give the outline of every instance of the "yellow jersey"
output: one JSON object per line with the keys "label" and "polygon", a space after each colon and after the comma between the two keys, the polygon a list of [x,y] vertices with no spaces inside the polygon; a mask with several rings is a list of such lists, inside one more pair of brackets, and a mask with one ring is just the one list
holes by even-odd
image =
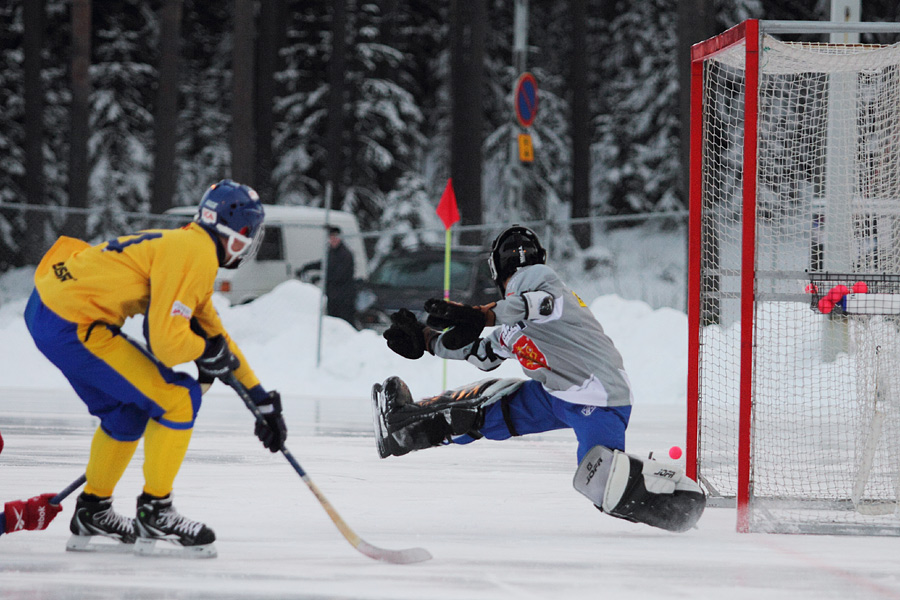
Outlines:
{"label": "yellow jersey", "polygon": [[190,329],[190,321],[193,316],[208,336],[224,335],[241,364],[234,374],[248,389],[260,384],[237,345],[229,337],[212,303],[213,285],[219,267],[216,244],[208,232],[195,222],[178,229],[145,230],[93,246],[73,238],[62,236],[45,255],[35,273],[35,286],[44,304],[64,320],[81,324],[100,322],[121,328],[127,317],[145,315],[144,329],[150,351],[168,368],[200,358],[205,348],[205,340]]}

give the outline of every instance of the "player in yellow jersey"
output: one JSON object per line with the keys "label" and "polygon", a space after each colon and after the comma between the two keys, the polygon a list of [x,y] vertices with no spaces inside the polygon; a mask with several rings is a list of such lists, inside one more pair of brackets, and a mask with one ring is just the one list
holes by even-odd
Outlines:
{"label": "player in yellow jersey", "polygon": [[[266,391],[225,329],[212,303],[213,285],[219,267],[236,268],[257,249],[264,232],[264,209],[254,189],[225,179],[206,190],[193,223],[177,229],[146,230],[93,246],[74,238],[61,237],[46,254],[35,272],[35,289],[26,308],[25,321],[37,346],[65,375],[90,412],[101,420],[91,445],[85,490],[79,497],[70,527],[72,533],[67,550],[135,550],[140,553],[176,552],[155,548],[155,541],[162,538],[180,547],[178,553],[215,557],[215,534],[208,526],[180,515],[172,505],[173,484],[186,452],[201,399],[201,384],[193,377],[172,368],[195,360],[202,381],[209,382],[232,371],[267,417],[265,425],[257,424],[256,434],[273,453],[280,449],[287,435],[278,392]],[[144,487],[137,503],[137,518],[131,519],[112,509],[112,494],[142,437],[144,441]],[[126,318],[143,314],[145,345],[128,338],[120,330]],[[118,544],[93,544],[92,535],[113,538]]]}

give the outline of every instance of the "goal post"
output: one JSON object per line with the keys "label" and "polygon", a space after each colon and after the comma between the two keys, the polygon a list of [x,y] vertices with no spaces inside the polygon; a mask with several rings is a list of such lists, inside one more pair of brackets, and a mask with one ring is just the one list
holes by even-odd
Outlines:
{"label": "goal post", "polygon": [[[859,281],[879,282],[878,301],[888,307],[900,293],[883,282],[900,275],[900,42],[899,23],[840,23],[749,20],[692,48],[688,350],[687,473],[703,485],[713,505],[736,505],[738,531],[883,534],[900,535],[900,382],[893,384],[886,373],[900,372],[900,316],[870,309],[819,311],[816,303],[836,286],[851,287]],[[827,39],[831,33],[878,34],[879,43],[851,44],[783,40],[800,36]],[[841,297],[841,307],[865,307],[862,299]]]}

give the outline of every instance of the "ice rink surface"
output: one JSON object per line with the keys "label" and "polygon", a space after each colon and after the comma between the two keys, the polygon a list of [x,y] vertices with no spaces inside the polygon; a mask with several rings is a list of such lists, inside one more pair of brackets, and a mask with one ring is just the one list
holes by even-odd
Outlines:
{"label": "ice rink surface", "polygon": [[[74,496],[63,503],[64,510],[45,532],[17,532],[0,537],[0,598],[28,600],[109,599],[376,599],[453,600],[553,598],[630,599],[900,599],[900,542],[897,538],[737,534],[733,509],[709,508],[694,531],[676,535],[601,515],[572,488],[575,442],[568,430],[497,443],[484,441],[464,447],[437,448],[379,461],[374,446],[367,397],[332,398],[286,395],[284,399],[290,434],[287,446],[351,528],[371,545],[395,549],[422,546],[434,555],[431,561],[415,565],[392,565],[374,561],[357,552],[340,534],[312,494],[281,455],[267,453],[252,434],[252,419],[236,396],[219,383],[204,400],[187,458],[176,482],[175,505],[184,515],[208,523],[217,533],[218,558],[204,560],[65,552]],[[0,503],[60,489],[82,473],[96,422],[71,391],[0,388],[0,426],[7,445],[0,457]],[[631,452],[665,457],[668,447],[684,437],[684,410],[670,405],[637,405],[629,431],[628,444]],[[130,515],[142,483],[140,448],[116,491],[116,509]]]}

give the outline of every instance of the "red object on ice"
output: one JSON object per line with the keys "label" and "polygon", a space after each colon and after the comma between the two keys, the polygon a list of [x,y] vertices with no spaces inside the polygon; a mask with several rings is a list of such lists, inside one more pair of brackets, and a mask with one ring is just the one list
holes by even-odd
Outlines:
{"label": "red object on ice", "polygon": [[818,293],[818,288],[815,284],[811,283],[810,283],[806,285],[805,289],[805,293],[814,294]]}
{"label": "red object on ice", "polygon": [[853,284],[852,289],[853,293],[858,293],[862,294],[868,292],[868,288],[867,284],[863,281],[859,281]]}
{"label": "red object on ice", "polygon": [[675,460],[679,459],[682,455],[682,450],[679,446],[674,446],[669,449],[669,454],[670,458]]}

